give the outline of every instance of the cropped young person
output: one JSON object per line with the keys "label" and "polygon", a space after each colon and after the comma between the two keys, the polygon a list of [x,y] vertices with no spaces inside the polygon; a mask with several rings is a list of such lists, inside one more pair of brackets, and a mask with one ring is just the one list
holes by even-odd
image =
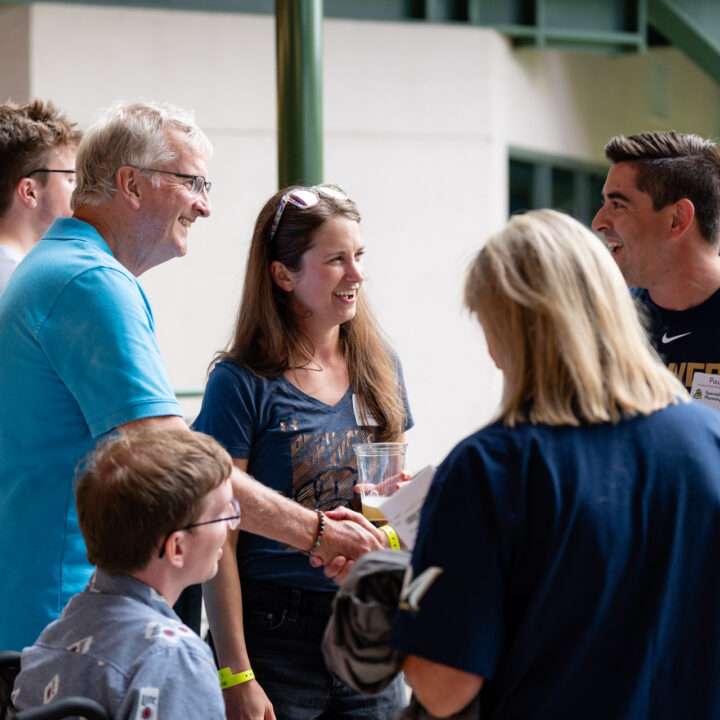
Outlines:
{"label": "cropped young person", "polygon": [[356,205],[336,186],[282,189],[266,203],[257,220],[250,250],[236,328],[228,351],[223,353],[210,376],[196,428],[215,436],[229,452],[236,465],[262,482],[318,513],[318,547],[292,547],[245,533],[232,534],[218,577],[206,587],[206,600],[212,635],[220,666],[229,666],[234,673],[253,669],[255,678],[224,691],[230,719],[392,718],[405,702],[401,680],[374,698],[366,698],[333,678],[326,669],[319,646],[336,586],[317,568],[311,567],[301,551],[323,551],[324,512],[344,518],[348,506],[359,508],[353,445],[379,440],[398,441],[412,424],[406,402],[400,364],[374,318],[362,289],[364,248]]}
{"label": "cropped young person", "polygon": [[503,230],[489,239],[470,267],[465,289],[466,304],[484,329],[490,353],[504,375],[504,391],[497,420],[461,442],[438,469],[423,511],[412,563],[416,578],[431,566],[441,571],[418,601],[407,602],[396,618],[395,645],[409,654],[403,668],[419,700],[432,714],[443,717],[463,709],[479,692],[483,719],[588,720],[627,718],[638,720],[710,719],[720,717],[720,647],[712,634],[720,624],[720,578],[715,567],[720,547],[720,413],[690,402],[682,386],[651,351],[620,273],[604,246],[575,220],[547,209],[513,217]]}
{"label": "cropped young person", "polygon": [[171,720],[224,719],[224,705],[217,671],[210,649],[171,609],[183,588],[215,576],[228,529],[239,526],[240,508],[232,493],[230,456],[211,437],[182,430],[131,430],[100,444],[79,479],[76,493],[78,517],[90,561],[98,566],[85,591],[73,596],[59,619],[47,626],[34,645],[22,652],[21,671],[15,683],[14,704],[19,711],[73,695],[90,697],[105,707],[113,718],[152,718]]}
{"label": "cropped young person", "polygon": [[82,133],[50,102],[35,100],[24,105],[8,102],[0,105],[0,166],[3,170],[0,176],[0,294],[17,265],[40,239],[56,217],[68,217],[72,214],[70,200],[75,184],[75,154]]}

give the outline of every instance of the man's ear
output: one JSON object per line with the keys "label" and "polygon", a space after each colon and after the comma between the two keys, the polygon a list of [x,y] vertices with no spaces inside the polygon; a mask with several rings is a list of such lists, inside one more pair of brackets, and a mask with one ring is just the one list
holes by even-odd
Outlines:
{"label": "man's ear", "polygon": [[272,261],[270,268],[274,282],[283,290],[287,292],[292,292],[294,288],[294,284],[292,278],[292,273],[288,270],[284,264],[278,261]]}
{"label": "man's ear", "polygon": [[692,201],[686,198],[682,198],[673,204],[672,221],[671,232],[673,237],[679,237],[687,231],[695,217],[695,210]]}
{"label": "man's ear", "polygon": [[139,209],[142,196],[139,183],[140,175],[140,171],[133,167],[128,165],[123,165],[116,171],[115,178],[116,188],[119,194],[135,209]]}
{"label": "man's ear", "polygon": [[172,565],[178,569],[184,567],[187,556],[186,537],[185,532],[180,530],[172,533],[165,543],[165,556]]}
{"label": "man's ear", "polygon": [[21,203],[29,208],[36,208],[38,203],[37,183],[31,178],[24,177],[20,180],[16,188],[16,193]]}

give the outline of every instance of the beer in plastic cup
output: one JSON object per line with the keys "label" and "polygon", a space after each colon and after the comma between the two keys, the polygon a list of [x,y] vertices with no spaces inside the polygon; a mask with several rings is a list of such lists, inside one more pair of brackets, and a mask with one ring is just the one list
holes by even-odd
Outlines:
{"label": "beer in plastic cup", "polygon": [[378,506],[384,499],[394,493],[397,483],[401,481],[401,473],[404,468],[407,443],[363,443],[353,447],[356,456],[363,515],[371,522],[387,522]]}

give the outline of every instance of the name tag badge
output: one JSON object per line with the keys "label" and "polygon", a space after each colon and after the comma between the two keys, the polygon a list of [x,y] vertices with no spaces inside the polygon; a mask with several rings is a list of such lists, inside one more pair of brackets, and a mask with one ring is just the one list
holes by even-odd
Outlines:
{"label": "name tag badge", "polygon": [[370,426],[379,426],[378,422],[368,410],[364,402],[357,396],[353,392],[352,399],[353,408],[356,422],[359,426]]}
{"label": "name tag badge", "polygon": [[691,396],[693,399],[720,410],[720,375],[716,374],[696,372],[693,374],[693,380],[691,390]]}

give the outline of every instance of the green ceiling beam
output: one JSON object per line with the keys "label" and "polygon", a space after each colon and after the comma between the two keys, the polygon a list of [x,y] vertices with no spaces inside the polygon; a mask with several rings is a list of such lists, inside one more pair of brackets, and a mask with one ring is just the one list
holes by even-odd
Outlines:
{"label": "green ceiling beam", "polygon": [[[647,47],[648,26],[658,31],[659,35],[681,50],[716,82],[720,84],[720,2],[716,0],[325,0],[323,9],[327,17],[388,21],[435,22],[474,25],[493,28],[509,37],[515,45],[608,52],[644,52]],[[215,10],[229,12],[271,13],[274,6],[298,4],[296,17],[301,18],[307,1],[269,0],[178,0],[72,0],[97,5],[118,5],[128,7],[163,7],[169,9]],[[35,0],[0,0],[0,6],[10,4],[29,4]],[[52,3],[67,0],[43,0]]]}
{"label": "green ceiling beam", "polygon": [[712,78],[716,83],[720,83],[720,4],[715,2],[709,3],[703,0],[683,0],[682,4],[668,0],[647,0],[648,23],[650,24],[676,46]]}

